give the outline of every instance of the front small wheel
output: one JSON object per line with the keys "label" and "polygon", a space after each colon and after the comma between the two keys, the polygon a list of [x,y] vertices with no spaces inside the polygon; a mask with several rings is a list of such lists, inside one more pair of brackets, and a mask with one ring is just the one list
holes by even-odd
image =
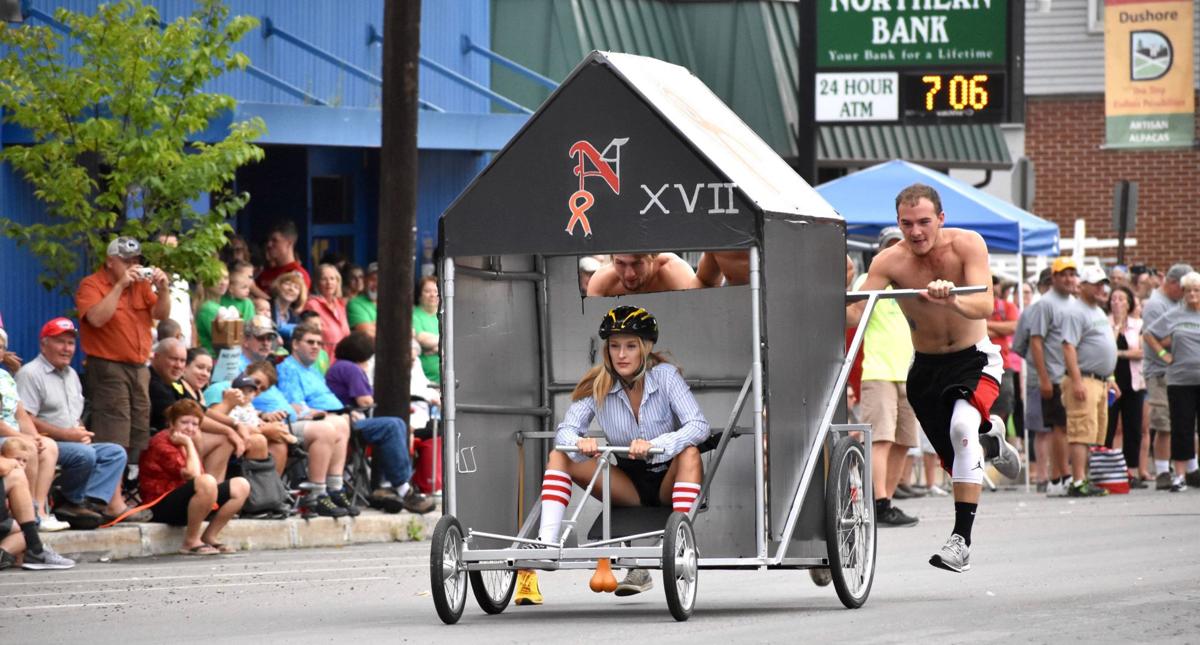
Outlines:
{"label": "front small wheel", "polygon": [[868,597],[873,581],[876,551],[876,529],[872,491],[866,490],[867,475],[864,448],[860,442],[850,437],[843,437],[836,443],[832,453],[825,495],[826,538],[830,571],[835,589],[844,606],[852,609],[861,607]]}
{"label": "front small wheel", "polygon": [[454,624],[461,618],[465,604],[468,581],[467,572],[461,559],[464,541],[462,526],[453,515],[444,515],[435,526],[431,542],[431,591],[437,612],[441,620],[447,624]]}
{"label": "front small wheel", "polygon": [[508,605],[514,593],[516,581],[515,571],[510,570],[485,570],[481,571],[470,571],[468,575],[470,582],[471,589],[479,605],[486,613],[494,615],[503,612]]}
{"label": "front small wheel", "polygon": [[697,587],[698,561],[699,557],[692,525],[686,514],[675,512],[670,515],[664,533],[662,569],[663,575],[663,584],[669,609],[673,617],[678,621],[687,621],[693,612]]}

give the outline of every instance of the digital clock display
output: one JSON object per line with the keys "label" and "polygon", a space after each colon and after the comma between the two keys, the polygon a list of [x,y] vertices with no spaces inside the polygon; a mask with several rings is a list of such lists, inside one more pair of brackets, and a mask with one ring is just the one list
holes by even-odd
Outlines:
{"label": "digital clock display", "polygon": [[1005,111],[1006,81],[1004,72],[987,71],[983,72],[955,71],[951,72],[905,72],[901,74],[901,118],[907,122],[1002,122]]}

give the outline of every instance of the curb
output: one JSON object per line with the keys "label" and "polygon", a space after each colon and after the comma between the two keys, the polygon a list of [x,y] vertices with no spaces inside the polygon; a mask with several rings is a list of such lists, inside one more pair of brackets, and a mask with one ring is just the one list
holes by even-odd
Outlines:
{"label": "curb", "polygon": [[[422,516],[409,513],[387,514],[366,508],[359,517],[338,519],[323,517],[307,519],[296,517],[280,520],[235,519],[219,534],[221,541],[245,551],[330,547],[360,544],[427,540],[441,514],[438,509]],[[184,529],[157,523],[142,523],[85,531],[72,530],[41,534],[42,541],[59,553],[83,561],[107,561],[177,553],[182,542]]]}

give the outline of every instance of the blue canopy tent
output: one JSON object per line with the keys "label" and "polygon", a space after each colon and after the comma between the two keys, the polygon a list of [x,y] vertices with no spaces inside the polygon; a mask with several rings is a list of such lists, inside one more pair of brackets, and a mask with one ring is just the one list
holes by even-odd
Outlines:
{"label": "blue canopy tent", "polygon": [[895,225],[894,197],[905,187],[918,182],[935,187],[941,198],[947,226],[969,229],[980,234],[991,251],[1033,256],[1058,254],[1059,238],[1058,226],[959,180],[942,173],[902,160],[886,162],[817,186],[816,190],[846,219],[848,234],[875,237],[883,227]]}

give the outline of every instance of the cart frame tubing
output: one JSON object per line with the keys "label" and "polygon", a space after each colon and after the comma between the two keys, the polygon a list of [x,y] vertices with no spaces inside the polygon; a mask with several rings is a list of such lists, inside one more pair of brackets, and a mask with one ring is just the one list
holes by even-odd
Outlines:
{"label": "cart frame tubing", "polygon": [[445,492],[443,501],[444,513],[457,516],[456,498],[457,494],[456,477],[457,472],[456,387],[454,352],[454,322],[455,268],[453,258],[448,256],[443,261],[442,289],[443,303],[443,341],[441,345],[443,352],[443,401],[444,405],[443,422],[445,429],[443,441],[443,487]]}
{"label": "cart frame tubing", "polygon": [[755,501],[756,505],[755,526],[756,554],[759,559],[767,556],[766,525],[767,506],[764,464],[764,454],[766,447],[763,437],[763,422],[762,360],[761,353],[762,338],[761,329],[761,275],[759,251],[757,245],[750,248],[751,329],[753,338],[751,371],[754,401],[753,427],[755,440],[754,463],[757,476],[755,480]]}

